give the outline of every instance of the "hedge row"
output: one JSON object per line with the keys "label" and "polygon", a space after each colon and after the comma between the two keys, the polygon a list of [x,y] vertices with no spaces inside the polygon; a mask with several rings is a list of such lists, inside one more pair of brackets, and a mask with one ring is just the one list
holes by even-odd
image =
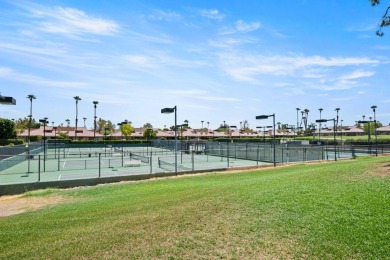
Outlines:
{"label": "hedge row", "polygon": [[151,141],[143,140],[101,140],[97,141],[89,140],[82,140],[74,141],[70,139],[59,139],[55,140],[53,139],[49,139],[48,142],[51,143],[59,142],[63,143],[76,144],[118,144],[135,144],[142,143],[146,144],[151,143]]}
{"label": "hedge row", "polygon": [[2,146],[13,145],[17,145],[22,144],[25,142],[21,139],[0,139],[0,145]]}

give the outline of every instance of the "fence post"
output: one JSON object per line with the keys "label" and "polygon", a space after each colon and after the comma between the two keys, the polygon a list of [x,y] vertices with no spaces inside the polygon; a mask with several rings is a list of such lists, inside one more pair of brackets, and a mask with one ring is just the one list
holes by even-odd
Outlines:
{"label": "fence post", "polygon": [[229,142],[227,142],[227,147],[226,145],[227,149],[227,168],[229,168]]}
{"label": "fence post", "polygon": [[38,155],[38,182],[40,182],[40,159],[41,155]]}
{"label": "fence post", "polygon": [[98,166],[99,174],[98,176],[100,179],[101,175],[101,153],[99,153],[99,160],[98,158],[99,162],[98,160],[99,168]]}
{"label": "fence post", "polygon": [[153,159],[152,156],[153,158],[152,152],[151,150],[150,155],[150,174],[152,174],[152,169]]}
{"label": "fence post", "polygon": [[195,168],[194,165],[194,154],[192,151],[191,155],[192,154],[191,158],[192,162],[192,170],[193,172]]}

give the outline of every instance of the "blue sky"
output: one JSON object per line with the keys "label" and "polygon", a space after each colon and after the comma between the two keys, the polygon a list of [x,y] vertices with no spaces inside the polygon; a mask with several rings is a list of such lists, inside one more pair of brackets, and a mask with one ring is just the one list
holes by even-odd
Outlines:
{"label": "blue sky", "polygon": [[319,118],[319,108],[323,108],[322,118],[335,118],[335,108],[339,108],[343,125],[352,125],[364,115],[373,116],[370,106],[377,105],[377,120],[385,124],[390,124],[390,28],[384,28],[384,37],[376,37],[377,25],[388,3],[384,2],[378,7],[371,7],[368,0],[350,1],[292,1],[288,0],[272,1],[249,0],[245,1],[185,0],[115,1],[0,1],[0,90],[2,95],[15,97],[17,106],[0,106],[0,117],[11,119],[23,118],[29,114],[28,93],[38,97],[33,102],[33,117],[37,119],[46,117],[57,126],[69,118],[74,126],[76,109],[73,96],[79,96],[79,123],[85,116],[87,127],[93,127],[93,101],[98,100],[97,116],[117,124],[126,119],[138,127],[148,122],[157,127],[174,125],[173,116],[161,114],[161,108],[178,106],[178,125],[187,119],[192,128],[201,127],[201,121],[210,122],[210,128],[216,128],[222,123],[239,126],[246,119],[252,129],[272,122],[254,120],[256,115],[276,113],[276,121],[292,125],[296,124],[296,108],[309,109],[309,123]]}

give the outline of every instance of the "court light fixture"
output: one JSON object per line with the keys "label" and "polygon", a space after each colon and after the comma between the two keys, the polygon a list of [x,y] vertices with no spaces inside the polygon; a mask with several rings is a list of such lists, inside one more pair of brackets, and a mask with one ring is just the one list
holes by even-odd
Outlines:
{"label": "court light fixture", "polygon": [[3,96],[0,93],[0,104],[7,105],[16,105],[16,101],[13,97]]}
{"label": "court light fixture", "polygon": [[175,145],[174,151],[175,149],[175,175],[177,175],[177,106],[172,107],[174,108],[165,108],[161,109],[161,113],[164,114],[168,114],[175,113],[175,120],[174,124],[175,140],[174,147]]}

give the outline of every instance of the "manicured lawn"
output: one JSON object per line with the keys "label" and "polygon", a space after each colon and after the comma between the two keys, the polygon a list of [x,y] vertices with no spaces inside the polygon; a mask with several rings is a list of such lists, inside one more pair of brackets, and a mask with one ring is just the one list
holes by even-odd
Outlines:
{"label": "manicured lawn", "polygon": [[389,259],[390,248],[390,157],[366,157],[353,160],[265,169],[254,171],[197,175],[149,181],[62,190],[51,190],[30,192],[26,196],[40,196],[44,199],[54,195],[62,195],[70,198],[69,202],[28,213],[0,218],[0,259],[99,259],[103,258],[126,259],[255,259],[293,258],[320,259]]}

